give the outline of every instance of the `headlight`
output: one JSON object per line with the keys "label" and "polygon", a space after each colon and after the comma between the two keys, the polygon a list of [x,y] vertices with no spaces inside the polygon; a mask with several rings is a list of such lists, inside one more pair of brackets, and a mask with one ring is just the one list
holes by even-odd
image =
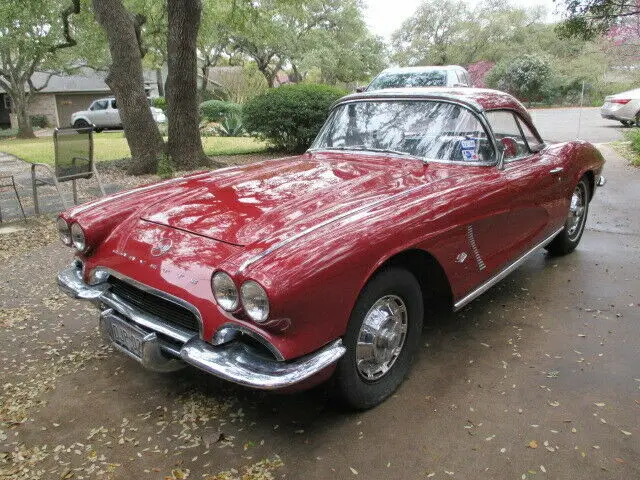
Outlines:
{"label": "headlight", "polygon": [[244,308],[249,317],[256,322],[261,323],[267,320],[269,313],[269,303],[267,295],[264,289],[255,281],[250,280],[243,283],[241,290],[241,295]]}
{"label": "headlight", "polygon": [[71,232],[68,224],[62,217],[58,217],[57,222],[57,228],[59,233],[60,239],[64,245],[68,246],[72,246]]}
{"label": "headlight", "polygon": [[239,297],[237,288],[232,278],[227,273],[219,271],[212,276],[212,290],[217,303],[225,310],[231,312],[237,309],[239,302]]}
{"label": "headlight", "polygon": [[81,227],[78,223],[74,223],[71,227],[71,239],[74,247],[79,251],[84,252],[86,248],[86,241],[84,233]]}

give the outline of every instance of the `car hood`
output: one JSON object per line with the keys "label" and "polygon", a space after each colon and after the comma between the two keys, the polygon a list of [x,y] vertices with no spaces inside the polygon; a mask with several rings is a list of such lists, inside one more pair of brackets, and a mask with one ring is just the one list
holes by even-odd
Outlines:
{"label": "car hood", "polygon": [[298,157],[264,162],[215,172],[186,179],[168,188],[164,198],[143,209],[141,219],[228,243],[242,246],[257,243],[279,241],[336,216],[351,212],[425,182],[426,165],[419,161],[375,156],[338,154],[307,154]]}

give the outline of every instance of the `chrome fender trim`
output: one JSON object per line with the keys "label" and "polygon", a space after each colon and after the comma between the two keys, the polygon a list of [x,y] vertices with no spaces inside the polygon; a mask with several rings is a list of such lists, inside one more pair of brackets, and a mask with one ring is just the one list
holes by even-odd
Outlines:
{"label": "chrome fender trim", "polygon": [[488,290],[494,285],[503,279],[515,270],[521,265],[534,253],[540,248],[545,246],[552,241],[554,237],[564,229],[564,225],[542,241],[513,262],[505,267],[478,287],[473,290],[454,304],[454,311],[458,311],[470,302]]}

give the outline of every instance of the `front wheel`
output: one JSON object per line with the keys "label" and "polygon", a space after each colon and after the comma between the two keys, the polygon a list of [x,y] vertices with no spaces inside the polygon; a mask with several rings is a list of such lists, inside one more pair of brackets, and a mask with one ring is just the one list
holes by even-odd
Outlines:
{"label": "front wheel", "polygon": [[570,206],[564,228],[545,248],[553,255],[565,255],[572,252],[578,245],[583,234],[588,213],[590,187],[587,178],[583,177],[578,183],[572,195]]}
{"label": "front wheel", "polygon": [[411,273],[404,269],[392,267],[382,270],[371,279],[362,291],[351,314],[344,339],[344,344],[347,351],[338,363],[332,382],[331,395],[339,403],[351,409],[367,409],[379,404],[394,392],[404,380],[409,371],[413,356],[419,343],[423,324],[423,305],[422,294],[419,283]]}

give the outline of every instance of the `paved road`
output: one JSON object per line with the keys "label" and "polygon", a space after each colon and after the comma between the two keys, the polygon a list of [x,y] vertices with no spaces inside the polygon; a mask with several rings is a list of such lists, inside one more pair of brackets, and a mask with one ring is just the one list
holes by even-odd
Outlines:
{"label": "paved road", "polygon": [[[3,387],[0,391],[0,451],[0,478],[33,478],[172,479],[189,470],[191,478],[241,478],[262,478],[256,472],[272,471],[275,478],[300,479],[584,479],[640,479],[640,224],[640,169],[634,169],[605,146],[607,185],[594,197],[588,227],[578,251],[564,258],[549,258],[542,251],[516,272],[459,313],[429,319],[417,360],[408,381],[383,405],[366,413],[346,414],[330,408],[321,390],[287,396],[259,393],[232,386],[190,369],[169,376],[143,371],[136,363],[100,345],[95,310],[58,294],[52,278],[70,259],[70,251],[54,242],[53,226],[36,226],[29,234],[0,241],[0,369]],[[207,477],[228,470],[228,476]]]}
{"label": "paved road", "polygon": [[601,118],[599,108],[552,108],[550,109],[534,109],[530,110],[534,122],[544,139],[548,141],[559,142],[581,139],[596,143],[604,143],[622,139],[622,125],[618,122]]}

